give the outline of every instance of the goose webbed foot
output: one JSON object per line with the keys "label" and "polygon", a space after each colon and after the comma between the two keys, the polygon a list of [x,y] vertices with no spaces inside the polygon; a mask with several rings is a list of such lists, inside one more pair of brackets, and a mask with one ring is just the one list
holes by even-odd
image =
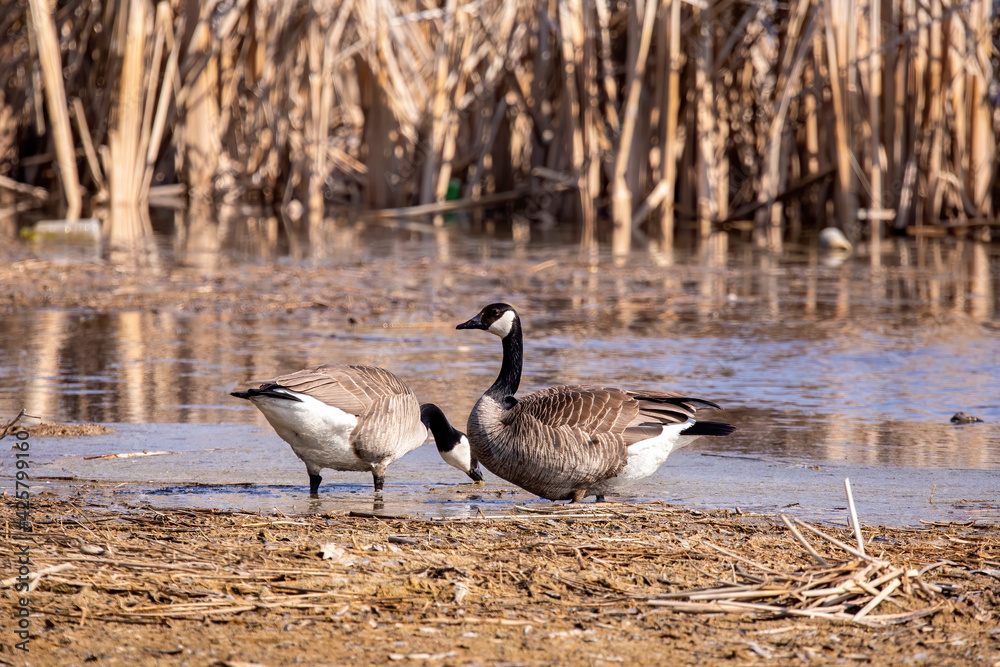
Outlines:
{"label": "goose webbed foot", "polygon": [[322,481],[322,477],[318,474],[309,473],[310,491],[310,496],[314,498],[318,498],[318,490],[320,485]]}

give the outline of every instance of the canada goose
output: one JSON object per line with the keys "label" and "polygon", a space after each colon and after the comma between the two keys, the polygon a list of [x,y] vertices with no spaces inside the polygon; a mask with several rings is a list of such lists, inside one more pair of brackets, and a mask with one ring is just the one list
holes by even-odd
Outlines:
{"label": "canada goose", "polygon": [[472,456],[469,442],[465,434],[453,428],[441,409],[437,405],[429,403],[420,406],[420,417],[422,422],[432,433],[439,453],[443,460],[454,467],[464,472],[474,481],[478,482],[483,480],[476,458]]}
{"label": "canada goose", "polygon": [[[386,466],[427,441],[428,431],[421,419],[421,407],[413,393],[397,376],[376,366],[321,365],[265,381],[257,388],[230,393],[235,397],[250,400],[262,413],[281,438],[286,441],[305,464],[309,475],[311,495],[316,496],[322,479],[319,473],[324,468],[346,471],[372,471],[376,495],[382,492]],[[472,468],[456,465],[454,456],[445,460],[472,476]]]}
{"label": "canada goose", "polygon": [[501,337],[503,349],[502,367],[496,380],[477,402],[470,415],[467,430],[473,454],[491,472],[545,499],[581,501],[586,495],[596,495],[598,500],[609,490],[653,474],[672,451],[703,435],[727,435],[736,429],[729,424],[695,421],[694,412],[702,408],[720,409],[715,403],[671,392],[653,391],[629,391],[599,386],[576,385],[552,387],[515,399],[521,375],[523,345],[520,319],[513,307],[502,302],[485,306],[475,317],[455,327],[459,329],[481,329]]}

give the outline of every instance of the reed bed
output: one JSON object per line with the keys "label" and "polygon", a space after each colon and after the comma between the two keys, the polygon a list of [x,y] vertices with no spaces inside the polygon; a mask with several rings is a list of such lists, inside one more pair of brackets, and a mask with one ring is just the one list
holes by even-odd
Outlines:
{"label": "reed bed", "polygon": [[887,228],[915,233],[931,226],[970,231],[985,239],[996,222],[998,101],[995,46],[1000,30],[995,5],[987,0],[864,0],[860,2],[682,2],[610,3],[605,0],[504,1],[339,0],[234,2],[69,0],[52,8],[42,0],[0,0],[0,193],[43,204],[61,203],[69,217],[99,205],[135,206],[184,194],[190,200],[256,202],[279,208],[292,227],[320,219],[334,205],[350,205],[393,215],[422,215],[487,204],[534,222],[578,225],[583,245],[609,239],[617,253],[627,252],[634,240],[669,249],[678,230],[706,238],[718,231],[741,230],[775,251],[805,228],[836,224],[852,239],[880,237]]}

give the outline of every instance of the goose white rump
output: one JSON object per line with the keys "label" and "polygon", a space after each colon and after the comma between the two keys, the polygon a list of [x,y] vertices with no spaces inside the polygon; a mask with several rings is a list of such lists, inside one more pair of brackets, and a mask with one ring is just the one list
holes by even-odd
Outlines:
{"label": "goose white rump", "polygon": [[653,475],[666,460],[671,453],[694,442],[699,436],[686,436],[682,433],[696,424],[695,419],[689,419],[683,423],[663,426],[660,435],[634,443],[627,448],[627,460],[625,466],[617,476],[606,479],[589,487],[586,495],[595,495],[601,497],[606,493],[627,488],[632,484]]}
{"label": "goose white rump", "polygon": [[372,463],[361,459],[351,444],[350,437],[358,422],[357,417],[305,394],[277,388],[274,392],[285,394],[290,398],[278,398],[268,395],[251,396],[249,400],[258,408],[279,436],[289,444],[296,455],[317,472],[324,468],[346,471],[372,471]]}

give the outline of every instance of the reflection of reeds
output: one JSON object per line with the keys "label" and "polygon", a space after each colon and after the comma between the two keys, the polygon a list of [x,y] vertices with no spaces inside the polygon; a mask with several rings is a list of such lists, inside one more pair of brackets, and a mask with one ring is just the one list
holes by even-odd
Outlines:
{"label": "reflection of reeds", "polygon": [[[627,252],[633,237],[650,238],[669,249],[677,221],[704,237],[719,226],[751,230],[760,244],[774,249],[805,220],[837,225],[855,237],[859,218],[877,231],[883,219],[901,229],[942,223],[986,230],[992,219],[997,155],[991,45],[997,31],[994,5],[986,0],[842,3],[801,0],[785,4],[724,3],[703,9],[672,0],[641,5],[603,0],[560,0],[541,6],[526,0],[448,0],[435,8],[411,1],[204,3],[176,0],[103,3],[83,0],[51,16],[45,3],[32,0],[30,22],[23,4],[0,0],[0,91],[0,155],[18,157],[0,163],[0,175],[47,188],[57,184],[31,134],[50,136],[59,160],[59,185],[74,211],[76,181],[96,192],[109,183],[111,201],[142,203],[159,183],[184,182],[192,195],[242,197],[282,206],[288,220],[321,218],[326,204],[352,204],[382,209],[526,194],[532,217],[580,221],[585,242],[609,236],[616,251]],[[82,180],[74,174],[73,143],[81,147]],[[69,105],[75,110],[77,142],[70,136]]]}

